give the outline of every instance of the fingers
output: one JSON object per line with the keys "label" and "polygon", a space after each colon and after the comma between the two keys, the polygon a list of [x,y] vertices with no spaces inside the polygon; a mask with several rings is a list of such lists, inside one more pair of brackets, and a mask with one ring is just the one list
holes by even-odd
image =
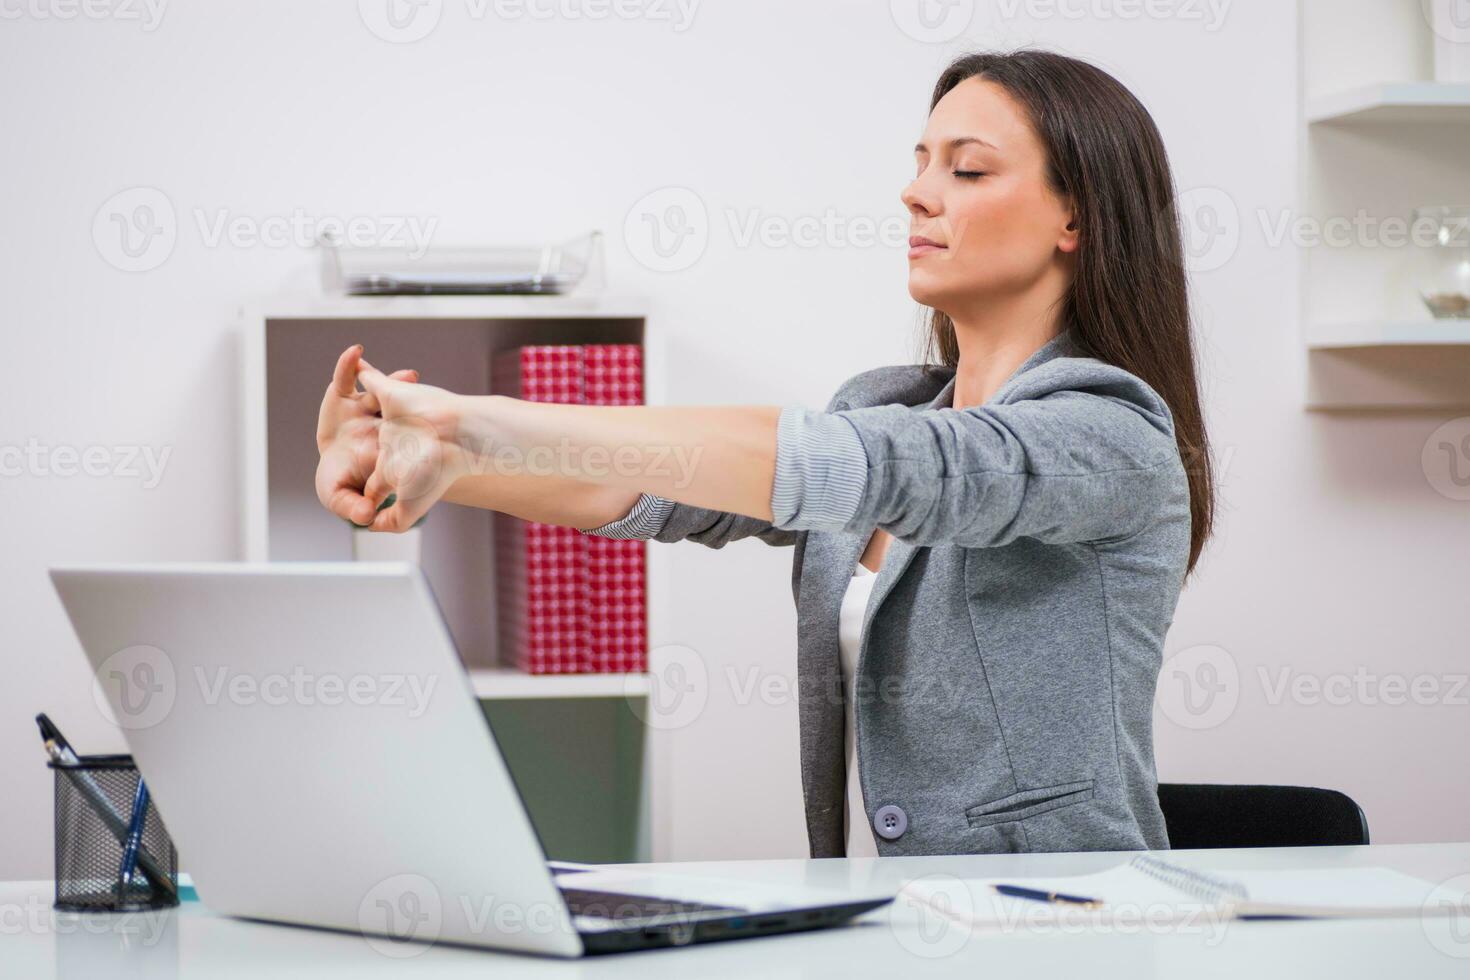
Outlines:
{"label": "fingers", "polygon": [[363,496],[373,504],[375,508],[392,491],[385,474],[383,467],[376,467],[368,478],[363,489]]}
{"label": "fingers", "polygon": [[355,383],[358,372],[358,365],[364,348],[360,343],[348,348],[340,355],[335,367],[331,385],[334,393],[345,398],[350,398],[357,392]]}
{"label": "fingers", "polygon": [[[363,345],[355,344],[344,351],[339,357],[320,409],[316,436],[319,450],[324,450],[325,446],[336,437],[341,426],[349,420],[364,415],[376,415],[381,411],[376,397],[357,391],[356,380],[362,360]],[[393,380],[408,383],[418,383],[418,371],[410,369],[396,371],[390,376]]]}
{"label": "fingers", "polygon": [[367,393],[376,397],[381,395],[390,384],[389,379],[364,359],[358,357],[357,380]]}
{"label": "fingers", "polygon": [[372,522],[372,531],[396,533],[408,530],[430,510],[435,500],[429,496],[422,496],[412,500],[405,500],[401,497],[392,505],[377,511]]}
{"label": "fingers", "polygon": [[[355,395],[363,410],[371,414],[380,414],[381,406],[376,395],[370,392],[365,391]],[[401,369],[387,376],[391,379],[408,383],[418,383],[419,375],[416,369]],[[360,361],[361,364],[366,365],[366,361]]]}
{"label": "fingers", "polygon": [[378,453],[371,473],[364,484],[363,495],[377,507],[371,527],[375,531],[398,532],[408,530],[430,510],[444,492],[443,466],[432,431],[425,431],[424,426],[401,420],[385,421],[379,433]]}
{"label": "fingers", "polygon": [[373,525],[376,505],[370,500],[349,486],[339,486],[329,497],[327,507],[333,513],[360,527]]}
{"label": "fingers", "polygon": [[363,484],[365,471],[361,463],[360,454],[345,446],[339,445],[324,455],[316,474],[316,487],[320,502],[333,514],[360,526],[371,525],[376,509],[375,503],[365,498],[358,489]]}
{"label": "fingers", "polygon": [[336,437],[339,427],[352,413],[350,407],[356,398],[355,380],[358,359],[362,350],[361,345],[354,345],[343,352],[336,363],[331,381],[328,385],[319,410],[316,439],[319,451],[325,451],[326,446]]}
{"label": "fingers", "polygon": [[357,379],[365,370],[373,376],[368,384],[415,384],[420,376],[415,369],[400,369],[385,377],[362,358],[363,346],[356,343],[339,356],[318,420],[317,443],[322,456],[316,475],[316,488],[320,502],[332,513],[359,526],[372,526],[379,505],[390,491],[378,468],[379,452],[377,429],[382,423],[378,398],[374,393],[357,391]]}
{"label": "fingers", "polygon": [[411,509],[402,503],[403,495],[398,492],[399,488],[389,476],[394,467],[390,452],[385,447],[380,450],[376,463],[363,488],[363,497],[374,507],[370,522],[372,530],[392,532],[407,530],[427,508],[423,508],[410,517],[408,513]]}

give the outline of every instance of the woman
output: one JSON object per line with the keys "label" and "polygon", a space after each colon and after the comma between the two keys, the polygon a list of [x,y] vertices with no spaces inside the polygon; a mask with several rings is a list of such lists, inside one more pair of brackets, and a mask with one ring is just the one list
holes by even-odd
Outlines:
{"label": "woman", "polygon": [[406,529],[439,498],[611,536],[694,541],[716,548],[747,535],[794,548],[802,763],[807,829],[813,857],[1168,847],[1157,797],[1150,714],[1166,629],[1211,527],[1213,488],[1194,366],[1181,244],[1166,153],[1149,114],[1125,88],[1098,68],[1056,54],[1026,51],[961,57],[940,76],[904,202],[912,217],[909,293],[931,311],[930,342],[939,364],[876,368],[847,380],[822,413],[797,407],[594,407],[528,403],[500,396],[466,397],[417,383],[412,371],[384,377],[351,348],[341,356],[321,413],[319,495],[334,513],[386,532]]}

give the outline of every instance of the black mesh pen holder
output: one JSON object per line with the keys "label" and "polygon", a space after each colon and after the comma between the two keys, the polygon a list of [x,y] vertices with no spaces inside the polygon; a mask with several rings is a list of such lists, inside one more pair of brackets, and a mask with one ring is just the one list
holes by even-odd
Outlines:
{"label": "black mesh pen holder", "polygon": [[177,851],[151,798],[143,812],[142,829],[130,875],[124,865],[140,774],[130,754],[81,756],[76,765],[49,763],[55,778],[55,908],[64,911],[134,911],[172,907],[178,904]]}

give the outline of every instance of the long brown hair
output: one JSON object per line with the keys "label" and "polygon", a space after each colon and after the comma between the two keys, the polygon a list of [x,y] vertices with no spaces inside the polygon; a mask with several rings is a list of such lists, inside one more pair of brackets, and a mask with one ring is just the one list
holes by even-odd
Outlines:
{"label": "long brown hair", "polygon": [[[1026,109],[1048,159],[1048,180],[1053,190],[1071,201],[1080,231],[1074,279],[1064,300],[1062,319],[1082,353],[1131,372],[1153,388],[1169,407],[1190,487],[1192,529],[1187,578],[1212,530],[1214,511],[1214,476],[1198,387],[1181,233],[1172,177],[1163,142],[1148,111],[1119,81],[1093,65],[1052,52],[1025,50],[1008,53],[977,53],[959,57],[944,70],[935,87],[929,111],[958,83],[977,76],[1001,86]],[[955,368],[960,352],[952,319],[942,311],[930,310],[924,360]]]}

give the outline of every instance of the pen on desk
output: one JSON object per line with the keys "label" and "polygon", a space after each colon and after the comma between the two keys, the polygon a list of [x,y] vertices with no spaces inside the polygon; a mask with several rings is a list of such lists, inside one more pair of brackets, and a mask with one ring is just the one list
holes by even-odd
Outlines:
{"label": "pen on desk", "polygon": [[[77,769],[81,764],[79,758],[60,731],[42,712],[36,718],[47,754],[51,761],[83,796],[101,821],[118,841],[126,848],[129,834],[129,829],[90,774]],[[146,849],[140,846],[136,856],[137,864],[161,894],[171,899],[177,896],[176,888],[169,876]]]}
{"label": "pen on desk", "polygon": [[1004,884],[996,884],[991,887],[998,893],[1005,896],[1057,904],[1064,904],[1093,909],[1102,907],[1103,903],[1099,899]]}
{"label": "pen on desk", "polygon": [[149,797],[146,784],[140,776],[138,782],[129,822],[127,838],[119,871],[119,889],[125,893],[131,883],[136,866],[146,819]]}

